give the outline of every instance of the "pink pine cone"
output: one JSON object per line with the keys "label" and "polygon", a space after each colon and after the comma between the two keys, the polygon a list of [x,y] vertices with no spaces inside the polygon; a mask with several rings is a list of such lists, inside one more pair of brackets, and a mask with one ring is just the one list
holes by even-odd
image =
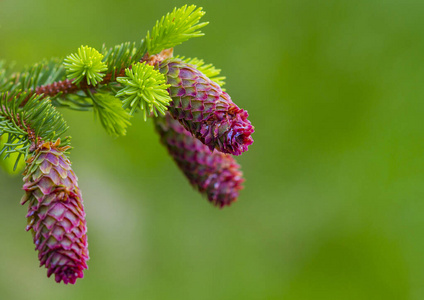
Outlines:
{"label": "pink pine cone", "polygon": [[20,204],[29,203],[27,216],[28,220],[27,231],[31,230],[40,262],[40,266],[44,265],[48,270],[48,277],[55,273],[55,281],[74,284],[77,278],[83,278],[83,270],[87,268],[88,255],[85,214],[80,190],[77,183],[77,178],[71,168],[70,162],[64,154],[65,149],[58,148],[59,140],[55,143],[46,143],[39,147],[29,161],[25,173],[23,190],[27,191]]}
{"label": "pink pine cone", "polygon": [[239,155],[243,152],[248,150],[248,146],[254,143],[251,134],[255,131],[248,118],[248,113],[235,104],[227,93],[223,92],[219,85],[212,81],[192,65],[186,63],[179,59],[172,58],[164,61],[159,65],[160,73],[164,73],[167,79],[167,83],[171,85],[169,92],[173,101],[170,104],[169,111],[174,118],[178,120],[185,128],[203,143],[208,146],[210,150],[216,149],[221,152],[235,155]]}
{"label": "pink pine cone", "polygon": [[154,118],[157,131],[161,137],[161,142],[167,147],[168,151],[175,161],[194,187],[207,196],[209,201],[220,207],[228,205],[237,200],[240,191],[243,187],[242,184],[244,181],[240,167],[232,156],[216,151],[212,152],[189,132],[177,121],[173,119],[169,113],[166,113],[165,117],[158,117]]}

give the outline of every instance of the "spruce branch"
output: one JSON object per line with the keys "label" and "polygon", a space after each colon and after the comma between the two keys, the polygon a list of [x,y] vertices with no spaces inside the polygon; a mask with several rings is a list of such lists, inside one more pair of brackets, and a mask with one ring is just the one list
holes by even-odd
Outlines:
{"label": "spruce branch", "polygon": [[[65,61],[55,58],[40,63],[25,69],[21,72],[11,74],[0,61],[0,92],[9,92],[21,90],[41,95],[49,96],[57,106],[78,107],[78,101],[67,104],[69,94],[77,94],[81,91],[85,91],[89,88],[116,83],[116,78],[126,75],[124,71],[134,63],[148,61],[149,55],[156,54],[165,49],[174,47],[191,38],[205,35],[199,30],[208,24],[208,22],[199,23],[200,18],[206,13],[194,5],[188,6],[186,5],[180,8],[176,8],[161,19],[140,43],[123,43],[110,48],[103,46],[100,52],[90,47],[82,47],[75,53],[68,56]],[[60,100],[54,101],[57,96]],[[88,95],[82,95],[83,99]]]}
{"label": "spruce branch", "polygon": [[[102,52],[104,54],[103,63],[108,67],[101,81],[97,82],[96,86],[90,85],[86,81],[82,81],[77,84],[70,79],[65,79],[65,75],[59,80],[39,86],[32,90],[35,94],[44,94],[45,96],[49,96],[53,99],[58,101],[55,104],[59,106],[70,106],[77,109],[78,105],[78,101],[74,101],[75,97],[71,101],[75,105],[69,105],[65,102],[71,98],[67,96],[72,95],[82,96],[82,98],[86,98],[88,96],[83,92],[90,88],[95,89],[116,82],[117,77],[125,75],[125,68],[130,67],[132,63],[141,62],[145,61],[148,57],[145,56],[146,52],[143,40],[140,46],[136,48],[135,43],[123,43],[107,50],[106,46],[104,44]],[[57,100],[58,95],[61,99]]]}

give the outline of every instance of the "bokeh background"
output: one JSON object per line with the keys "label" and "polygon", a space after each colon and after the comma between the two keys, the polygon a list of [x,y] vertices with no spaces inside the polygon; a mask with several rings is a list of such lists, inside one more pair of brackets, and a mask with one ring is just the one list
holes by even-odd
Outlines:
{"label": "bokeh background", "polygon": [[[222,210],[215,208],[191,188],[159,142],[150,122],[144,123],[140,115],[134,118],[127,136],[115,139],[108,136],[91,114],[62,110],[69,124],[74,146],[71,156],[83,192],[89,230],[90,262],[84,278],[71,287],[55,283],[39,265],[30,233],[25,232],[26,208],[19,205],[22,184],[21,176],[10,177],[0,172],[0,299],[214,299],[424,299],[424,63],[424,1],[369,0],[341,1],[286,0],[250,1],[199,0],[193,3],[204,7],[208,24],[204,37],[188,41],[174,50],[176,54],[200,57],[222,69],[227,78],[227,90],[238,105],[248,110],[256,129],[253,146],[239,158],[247,181],[238,202]],[[127,41],[139,41],[163,14],[186,3],[182,1],[129,1],[96,0],[48,1],[0,0],[0,58],[16,62],[16,69],[52,56],[65,57],[83,44],[99,48],[104,43],[110,46]]]}

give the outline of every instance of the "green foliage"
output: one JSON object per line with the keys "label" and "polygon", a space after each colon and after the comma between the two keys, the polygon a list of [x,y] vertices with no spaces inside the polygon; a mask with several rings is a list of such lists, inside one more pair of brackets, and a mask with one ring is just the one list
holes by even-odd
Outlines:
{"label": "green foliage", "polygon": [[193,58],[178,57],[178,56],[175,58],[179,58],[188,64],[194,65],[196,68],[210,79],[222,87],[224,84],[225,86],[225,81],[223,81],[227,78],[224,76],[219,76],[221,72],[221,69],[217,69],[211,64],[206,64],[204,63],[203,59]]}
{"label": "green foliage", "polygon": [[164,115],[170,101],[172,101],[167,90],[170,85],[166,84],[165,76],[151,66],[144,62],[135,64],[125,70],[126,77],[120,77],[116,80],[123,85],[122,89],[117,92],[116,97],[123,97],[123,107],[130,110],[132,115],[137,109],[144,110],[144,118],[146,121],[148,113],[153,114],[156,116],[158,111]]}
{"label": "green foliage", "polygon": [[69,55],[64,61],[64,65],[66,69],[68,79],[73,79],[73,83],[76,84],[80,83],[85,77],[88,85],[95,85],[101,81],[104,76],[102,72],[108,70],[107,65],[102,61],[104,56],[95,49],[91,47],[85,46],[81,46],[76,53]]}
{"label": "green foliage", "polygon": [[91,98],[93,101],[93,109],[95,114],[99,119],[101,123],[108,133],[113,136],[119,136],[126,135],[126,128],[131,124],[129,120],[131,116],[122,106],[122,102],[117,98],[109,94],[105,94],[99,93],[97,94],[90,94]]}
{"label": "green foliage", "polygon": [[[44,141],[53,141],[60,137],[68,128],[60,113],[54,107],[48,98],[44,98],[40,95],[35,95],[30,96],[26,93],[2,93],[0,96],[0,136],[7,134],[7,139],[0,151],[0,155],[4,154],[4,159],[8,158],[12,153],[19,153],[18,160],[22,154],[27,159],[32,144]],[[65,138],[62,142],[62,146],[69,144],[69,139]]]}
{"label": "green foliage", "polygon": [[171,12],[161,18],[152,29],[152,33],[148,32],[146,38],[147,50],[150,55],[156,54],[165,49],[174,47],[194,37],[199,37],[205,35],[198,29],[200,29],[208,24],[208,22],[199,23],[199,21],[205,13],[201,7],[196,9],[195,5],[188,6],[186,5],[178,9],[176,8]]}
{"label": "green foliage", "polygon": [[54,141],[62,135],[68,128],[66,123],[62,116],[51,103],[49,99],[39,95],[33,95],[28,101],[22,108],[23,114],[24,119],[33,131],[35,132],[36,136],[40,138],[45,141]]}
{"label": "green foliage", "polygon": [[104,44],[101,52],[105,55],[103,60],[106,64],[108,66],[107,73],[111,75],[111,79],[115,80],[116,76],[120,73],[122,69],[128,67],[132,64],[140,61],[146,52],[146,45],[143,39],[138,47],[135,42],[133,43],[128,42],[117,45],[112,48],[107,49]]}

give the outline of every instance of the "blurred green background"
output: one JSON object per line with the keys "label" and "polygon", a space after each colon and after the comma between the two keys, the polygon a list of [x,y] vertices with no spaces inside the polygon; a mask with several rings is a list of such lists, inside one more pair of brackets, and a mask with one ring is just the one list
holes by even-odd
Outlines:
{"label": "blurred green background", "polygon": [[[282,0],[250,1],[199,1],[193,3],[204,7],[209,24],[204,30],[207,36],[186,42],[174,50],[176,54],[200,57],[222,69],[227,78],[227,90],[238,105],[248,110],[255,128],[255,143],[239,159],[247,181],[238,202],[222,210],[215,208],[191,188],[159,142],[150,122],[144,123],[141,115],[135,117],[126,137],[115,139],[109,137],[90,113],[62,111],[69,124],[74,146],[71,157],[84,197],[89,233],[90,259],[85,278],[72,287],[55,283],[39,265],[30,233],[25,232],[27,208],[19,205],[22,182],[20,176],[11,178],[0,172],[0,299],[224,299],[424,299],[424,84],[424,1],[365,0],[345,1]],[[104,43],[110,46],[127,41],[139,41],[161,16],[185,1],[80,1],[46,1],[0,0],[0,58],[16,62],[17,69],[52,56],[65,57],[83,44],[99,48]]]}

